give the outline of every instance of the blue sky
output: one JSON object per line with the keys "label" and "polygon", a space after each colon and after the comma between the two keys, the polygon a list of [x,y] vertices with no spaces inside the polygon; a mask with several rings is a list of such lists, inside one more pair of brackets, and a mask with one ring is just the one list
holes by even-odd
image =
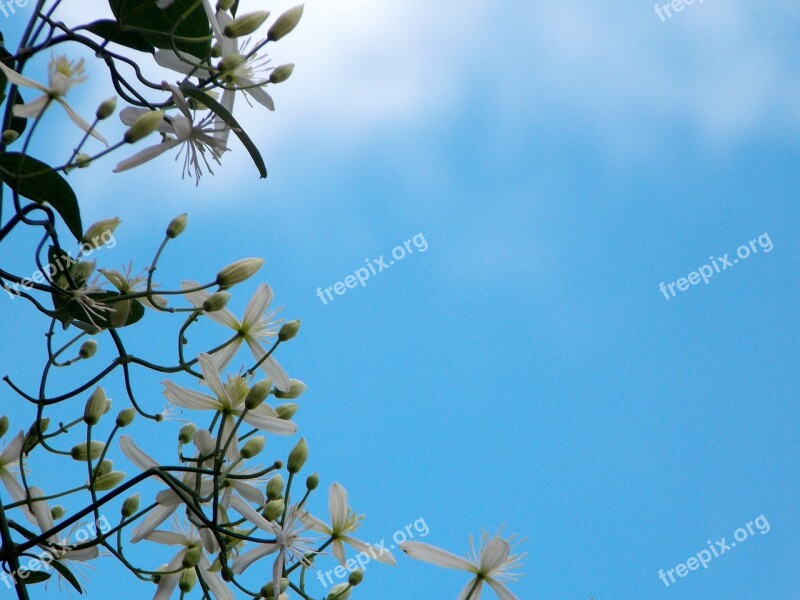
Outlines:
{"label": "blue sky", "polygon": [[[303,333],[280,353],[282,365],[310,386],[297,419],[325,488],[335,480],[347,486],[353,507],[367,515],[360,537],[374,543],[423,518],[430,531],[424,540],[463,554],[469,534],[499,528],[525,536],[525,576],[511,588],[521,598],[589,600],[794,598],[800,581],[787,566],[798,560],[797,314],[799,73],[796,37],[800,8],[782,0],[756,6],[740,1],[695,3],[663,23],[648,2],[438,2],[372,0],[308,5],[304,24],[277,50],[276,62],[297,62],[294,78],[275,90],[276,113],[237,108],[264,150],[271,177],[261,182],[238,144],[220,170],[195,190],[168,157],[125,175],[111,176],[112,161],[75,175],[73,185],[85,199],[84,221],[119,216],[124,220],[104,265],[147,264],[165,225],[175,215],[188,210],[191,224],[167,254],[159,274],[168,282],[204,277],[237,258],[261,255],[268,261],[260,276],[272,286],[284,317],[303,319]],[[359,598],[455,598],[467,578],[400,557],[399,568],[369,565]],[[13,342],[42,326],[20,301],[3,309],[9,334],[1,346],[2,372],[32,383],[42,348]],[[420,232],[429,245],[325,306],[316,294]],[[658,576],[763,514],[770,527],[667,588]],[[658,289],[764,234],[775,244],[667,301]],[[86,115],[109,94],[97,73],[76,100]],[[108,559],[90,578],[98,596],[118,588],[119,573]],[[177,423],[144,442],[154,455],[170,457]],[[163,404],[158,378],[142,377],[142,393],[154,410]],[[240,313],[253,287],[245,287],[232,301]],[[271,439],[267,450],[286,453],[292,442]],[[131,331],[131,345],[147,348],[153,341]],[[115,380],[108,392],[122,404],[123,387]],[[163,318],[153,327],[167,335],[175,325]],[[3,22],[8,39],[23,20]],[[69,18],[88,20],[86,9],[75,7]],[[19,401],[3,393],[13,416]],[[312,506],[325,512],[324,491]],[[208,326],[212,344],[222,332]]]}

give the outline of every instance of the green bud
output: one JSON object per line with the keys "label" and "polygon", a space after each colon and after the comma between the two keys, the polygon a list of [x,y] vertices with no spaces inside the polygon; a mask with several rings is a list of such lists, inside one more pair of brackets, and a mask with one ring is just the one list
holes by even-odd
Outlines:
{"label": "green bud", "polygon": [[197,431],[197,428],[194,424],[190,423],[183,426],[180,430],[179,434],[178,439],[181,444],[188,444],[192,442]]}
{"label": "green bud", "polygon": [[182,566],[186,569],[193,569],[200,561],[203,552],[202,548],[198,546],[195,546],[186,551],[182,560]]}
{"label": "green bud", "polygon": [[104,460],[94,469],[95,477],[100,477],[107,474],[111,472],[113,468],[113,462],[109,460]]}
{"label": "green bud", "polygon": [[94,248],[98,248],[108,241],[107,236],[112,235],[121,222],[120,218],[113,218],[99,221],[90,227],[83,236],[82,243],[90,245]]}
{"label": "green bud", "polygon": [[362,582],[364,578],[364,572],[360,569],[356,569],[350,573],[348,580],[349,584],[354,587],[358,585]]}
{"label": "green bud", "polygon": [[268,502],[263,510],[263,514],[266,519],[271,522],[275,521],[282,516],[285,509],[285,503],[283,499],[276,499]]}
{"label": "green bud", "polygon": [[102,387],[98,387],[89,398],[85,406],[84,417],[84,422],[90,425],[96,425],[102,416],[106,412],[108,404],[108,400]]}
{"label": "green bud", "polygon": [[106,491],[116,488],[125,478],[125,473],[120,471],[113,471],[94,480],[94,491]]}
{"label": "green bud", "polygon": [[297,473],[302,469],[308,457],[308,447],[304,438],[301,438],[293,450],[290,452],[287,463],[287,471],[292,474]]}
{"label": "green bud", "polygon": [[314,473],[308,477],[306,481],[306,486],[309,491],[313,491],[319,486],[320,480],[318,473]]}
{"label": "green bud", "polygon": [[172,220],[169,225],[166,231],[166,235],[171,239],[178,237],[185,229],[187,225],[188,219],[188,213],[183,213]]}
{"label": "green bud", "polygon": [[262,404],[269,394],[271,387],[271,382],[268,380],[262,380],[255,383],[250,389],[245,400],[245,405],[248,410],[253,410]]}
{"label": "green bud", "polygon": [[74,460],[78,461],[97,460],[103,452],[105,445],[99,441],[93,441],[89,444],[83,442],[76,445],[70,451],[71,456]]}
{"label": "green bud", "polygon": [[216,282],[221,289],[227,289],[250,278],[263,266],[265,260],[258,258],[248,258],[236,262],[226,267],[219,272],[216,278]]}
{"label": "green bud", "polygon": [[119,413],[116,419],[116,425],[121,428],[123,428],[131,424],[135,418],[136,414],[135,409],[131,407],[123,410]]}
{"label": "green bud", "polygon": [[125,143],[131,144],[136,142],[156,131],[163,121],[165,115],[164,111],[158,110],[154,110],[146,113],[139,117],[128,129],[125,133],[123,139]]}
{"label": "green bud", "polygon": [[294,415],[296,414],[299,409],[299,404],[288,403],[287,404],[283,404],[277,407],[275,410],[279,418],[285,420],[291,420]]}
{"label": "green bud", "polygon": [[73,278],[79,283],[84,282],[90,278],[95,268],[95,262],[91,261],[82,261],[73,266]]}
{"label": "green bud", "polygon": [[299,5],[284,12],[271,27],[268,33],[268,41],[277,41],[289,34],[298,24],[303,14],[304,5]]}
{"label": "green bud", "polygon": [[253,34],[266,21],[270,13],[267,11],[256,11],[241,16],[234,19],[224,27],[223,32],[226,37],[235,38]]}
{"label": "green bud", "polygon": [[306,385],[302,381],[291,379],[290,382],[290,387],[288,391],[281,391],[276,388],[273,392],[276,398],[283,399],[295,399],[301,396],[306,390]]}
{"label": "green bud", "polygon": [[203,311],[208,313],[212,312],[216,312],[225,308],[231,297],[230,293],[222,291],[210,295],[203,303],[202,306]]}
{"label": "green bud", "polygon": [[51,508],[51,515],[54,520],[60,520],[66,513],[66,508],[60,505],[56,505]]}
{"label": "green bud", "polygon": [[10,425],[8,417],[4,414],[0,419],[0,439],[6,434],[8,430]]}
{"label": "green bud", "polygon": [[191,568],[192,569],[187,568],[182,571],[179,580],[178,586],[181,591],[185,593],[191,591],[195,585],[197,581],[197,577],[195,569]]}
{"label": "green bud", "polygon": [[352,589],[349,583],[341,583],[331,588],[330,592],[327,597],[328,599],[333,600],[347,600],[351,597]]}
{"label": "green bud", "polygon": [[[267,600],[275,600],[276,597],[274,588],[274,584],[271,580],[261,588],[260,593],[261,597]],[[281,579],[279,594],[281,594],[287,590],[289,584],[288,579]]]}
{"label": "green bud", "polygon": [[277,67],[271,72],[269,79],[270,83],[274,84],[278,84],[283,82],[289,79],[293,72],[295,65],[293,64],[285,64]]}
{"label": "green bud", "polygon": [[266,438],[261,436],[250,437],[242,447],[240,451],[241,456],[247,459],[253,458],[263,451],[266,443]]}
{"label": "green bud", "polygon": [[82,359],[88,359],[93,357],[96,353],[98,348],[98,343],[94,340],[88,340],[82,344],[79,350],[79,357]]}
{"label": "green bud", "polygon": [[235,0],[220,0],[217,4],[217,11],[221,10],[225,11],[230,10],[235,2]]}
{"label": "green bud", "polygon": [[111,97],[100,104],[96,112],[96,116],[98,120],[104,120],[113,115],[116,109],[117,101],[117,97]]}
{"label": "green bud", "polygon": [[124,519],[129,518],[138,512],[140,504],[140,496],[138,493],[127,498],[124,502],[121,509],[121,514]]}
{"label": "green bud", "polygon": [[291,340],[296,336],[300,329],[301,321],[298,319],[283,324],[279,332],[278,337],[281,342],[285,342]]}
{"label": "green bud", "polygon": [[11,144],[19,138],[20,134],[15,130],[9,129],[2,132],[2,143],[7,145]]}
{"label": "green bud", "polygon": [[87,168],[91,163],[91,158],[88,154],[84,153],[78,153],[75,158],[75,166],[78,168]]}
{"label": "green bud", "polygon": [[283,497],[284,487],[284,482],[283,478],[279,473],[269,480],[266,490],[268,500],[275,500]]}
{"label": "green bud", "polygon": [[26,453],[30,452],[39,442],[39,433],[44,434],[47,430],[51,419],[46,417],[40,420],[38,430],[36,423],[32,424],[27,433],[23,446],[23,451]]}

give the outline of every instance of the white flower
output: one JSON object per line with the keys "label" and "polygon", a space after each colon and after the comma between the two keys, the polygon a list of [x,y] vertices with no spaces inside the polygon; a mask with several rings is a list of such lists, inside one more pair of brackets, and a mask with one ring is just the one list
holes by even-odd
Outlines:
{"label": "white flower", "polygon": [[[277,311],[266,312],[273,298],[273,292],[268,285],[260,284],[248,304],[241,322],[227,309],[205,313],[210,319],[235,331],[238,335],[233,342],[212,355],[219,370],[223,370],[231,361],[241,346],[242,342],[246,342],[256,361],[261,361],[266,353],[259,341],[263,339],[275,339],[279,333],[281,321],[275,318]],[[280,391],[288,391],[290,387],[289,377],[278,362],[271,356],[261,362],[261,368],[272,380]],[[198,309],[210,295],[203,291],[185,293],[186,298]],[[183,281],[183,289],[192,289],[200,287],[198,283],[191,281]]]}
{"label": "white flower", "polygon": [[11,83],[17,86],[35,89],[43,93],[39,98],[26,104],[16,105],[13,109],[13,115],[22,118],[38,118],[53,100],[62,106],[72,121],[81,129],[107,145],[107,141],[93,129],[91,125],[81,118],[63,98],[70,89],[86,80],[84,74],[84,59],[72,63],[64,56],[52,57],[49,66],[49,83],[48,88],[20,74],[0,62],[0,68]]}
{"label": "white flower", "polygon": [[[194,527],[190,527],[186,530],[174,532],[166,531],[153,531],[146,536],[147,540],[161,544],[180,547],[181,548],[168,564],[166,568],[167,573],[160,576],[158,588],[153,600],[168,600],[180,581],[182,563],[187,552],[200,548],[204,548],[210,552],[215,551],[206,544]],[[235,600],[234,595],[219,576],[215,573],[210,571],[212,565],[204,553],[202,554],[197,565],[199,576],[217,600]]]}
{"label": "white flower", "polygon": [[380,562],[391,565],[396,565],[396,560],[389,551],[382,549],[377,550],[366,543],[348,535],[357,530],[361,524],[363,517],[350,510],[347,491],[340,483],[334,483],[329,489],[329,510],[331,518],[331,526],[307,513],[302,517],[311,530],[333,537],[332,551],[335,557],[344,565],[346,561],[344,544],[348,544],[360,552],[366,552]]}
{"label": "white flower", "polygon": [[[146,283],[148,279],[147,270],[143,271],[139,276],[133,276],[132,272],[133,266],[133,261],[131,261],[128,266],[120,270],[97,269],[122,295],[137,293],[146,291]],[[153,304],[147,297],[140,297],[136,300],[148,308],[155,308],[154,303],[163,308],[167,305],[167,300],[161,296],[153,294]],[[157,287],[154,283],[153,288]]]}
{"label": "white flower", "polygon": [[252,550],[237,557],[232,564],[232,568],[235,573],[240,574],[255,561],[265,556],[278,552],[278,556],[273,564],[273,589],[280,590],[280,582],[283,575],[284,566],[287,560],[298,561],[306,566],[312,565],[305,555],[315,552],[311,539],[300,537],[306,530],[302,520],[302,510],[295,506],[288,511],[283,526],[276,522],[270,522],[239,498],[233,497],[230,505],[246,519],[263,531],[275,536],[276,540],[272,543],[262,543]]}
{"label": "white flower", "polygon": [[[215,115],[211,114],[194,124],[191,112],[184,96],[178,88],[170,84],[164,84],[171,90],[174,102],[182,115],[164,118],[157,131],[167,135],[167,140],[144,149],[118,164],[113,172],[118,173],[139,166],[174,148],[182,147],[175,160],[185,151],[183,170],[183,176],[194,177],[198,185],[202,175],[201,158],[207,170],[213,174],[206,151],[214,161],[220,164],[220,157],[226,149],[225,142],[215,137],[217,125],[211,125]],[[120,117],[124,124],[130,126],[141,116],[150,110],[128,107],[121,111]]]}
{"label": "white flower", "polygon": [[[229,454],[235,467],[223,470],[225,478],[222,484],[224,488],[220,501],[220,506],[228,507],[234,490],[245,499],[260,506],[264,504],[264,493],[256,486],[265,484],[265,478],[242,479],[239,477],[251,475],[260,471],[250,468],[245,468],[240,461],[241,456],[237,445],[232,441],[233,452]],[[197,431],[194,437],[194,442],[202,456],[212,456],[215,451],[215,444],[208,430],[202,429]],[[204,463],[202,467],[208,468],[212,466]]]}
{"label": "white flower", "polygon": [[511,554],[511,543],[513,538],[507,540],[497,535],[490,538],[489,533],[483,533],[480,549],[476,550],[473,538],[470,537],[472,555],[465,559],[446,551],[424,543],[411,541],[401,544],[401,549],[412,558],[441,567],[465,571],[476,576],[461,590],[458,600],[480,600],[484,581],[493,589],[501,600],[518,600],[517,596],[509,591],[504,582],[515,581],[518,575],[508,572],[521,566],[523,556]]}
{"label": "white flower", "polygon": [[[297,425],[291,421],[280,419],[274,409],[265,403],[245,413],[245,400],[249,390],[243,377],[239,376],[228,377],[228,381],[223,385],[220,374],[211,356],[204,353],[199,356],[199,361],[205,382],[217,398],[211,396],[183,388],[170,381],[164,381],[164,394],[172,404],[192,410],[209,410],[222,412],[226,418],[220,435],[227,440],[226,425],[231,426],[232,417],[237,417],[244,414],[244,421],[257,429],[280,435],[291,435],[297,432]],[[234,445],[238,441],[234,439],[230,445]],[[227,458],[232,459],[234,454],[229,454]]]}
{"label": "white flower", "polygon": [[[9,443],[0,455],[0,479],[14,502],[20,502],[26,500],[27,496],[25,491],[22,486],[17,480],[17,475],[19,472],[19,465],[20,457],[25,437],[21,430]],[[23,512],[28,520],[33,524],[37,524],[37,520],[26,505],[21,505],[20,508]]]}

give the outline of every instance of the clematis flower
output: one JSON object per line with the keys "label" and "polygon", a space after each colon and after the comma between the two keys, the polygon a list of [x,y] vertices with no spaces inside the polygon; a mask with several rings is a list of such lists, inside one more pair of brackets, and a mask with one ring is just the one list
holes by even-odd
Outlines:
{"label": "clematis flower", "polygon": [[40,91],[44,94],[32,102],[14,106],[13,115],[22,118],[38,118],[53,101],[62,106],[71,120],[82,130],[107,145],[107,141],[66,102],[64,98],[70,89],[86,80],[84,73],[84,60],[70,62],[65,56],[53,56],[49,64],[49,82],[47,87],[20,74],[0,62],[0,68],[11,83],[19,87],[25,87]]}
{"label": "clematis flower", "polygon": [[[212,113],[195,124],[186,99],[176,86],[169,84],[163,84],[172,92],[173,100],[182,115],[166,117],[157,130],[166,136],[165,141],[147,148],[118,164],[113,172],[118,173],[139,166],[174,148],[181,148],[176,159],[184,153],[183,176],[194,177],[198,185],[203,173],[200,158],[208,171],[214,174],[207,155],[218,164],[221,164],[220,157],[226,149],[225,142],[215,136],[217,125],[212,123],[214,116]],[[130,126],[141,116],[149,111],[145,109],[129,107],[121,110],[120,117],[124,124]]]}
{"label": "clematis flower", "polygon": [[300,537],[306,530],[302,520],[303,511],[296,506],[292,507],[287,513],[283,526],[276,522],[268,521],[239,498],[235,497],[231,499],[231,506],[253,525],[276,538],[274,543],[262,543],[252,550],[239,556],[233,561],[232,568],[235,573],[240,574],[255,561],[263,557],[277,552],[278,556],[273,564],[273,590],[279,590],[285,564],[288,560],[297,561],[308,567],[312,564],[305,556],[315,551],[312,545],[312,539]]}
{"label": "clematis flower", "polygon": [[358,551],[367,553],[380,562],[391,565],[396,565],[396,560],[389,551],[382,548],[376,550],[368,544],[352,537],[349,534],[357,530],[363,519],[363,515],[358,515],[350,510],[347,491],[342,485],[335,483],[329,489],[329,510],[331,518],[331,525],[327,524],[310,514],[305,512],[303,519],[311,530],[318,532],[333,538],[332,551],[335,556],[343,566],[346,561],[344,544],[348,544]]}
{"label": "clematis flower", "polygon": [[[228,507],[234,491],[247,500],[260,506],[264,504],[264,494],[257,486],[263,486],[266,480],[262,477],[243,479],[237,477],[252,475],[261,471],[262,469],[245,468],[240,461],[241,456],[238,447],[232,440],[233,453],[231,453],[233,468],[224,470],[226,476],[222,483],[223,491],[220,500],[220,506]],[[215,444],[208,430],[202,429],[195,434],[194,442],[202,456],[211,456],[215,451]],[[200,466],[210,468],[211,465],[204,464]],[[235,474],[236,478],[228,477]]]}
{"label": "clematis flower", "polygon": [[469,537],[472,555],[465,559],[446,551],[424,543],[410,541],[401,544],[401,548],[409,557],[441,567],[465,571],[475,576],[461,591],[458,600],[480,600],[484,581],[493,589],[501,600],[519,600],[505,585],[504,582],[515,581],[518,575],[508,572],[521,566],[521,561],[524,555],[511,555],[513,538],[505,539],[498,534],[490,538],[489,533],[483,533],[480,549],[476,550],[473,538]]}
{"label": "clematis flower", "polygon": [[[0,454],[0,479],[14,502],[20,502],[26,500],[27,494],[17,479],[20,457],[25,437],[21,430],[9,443]],[[34,525],[38,523],[33,514],[26,505],[19,506],[28,520]]]}
{"label": "clematis flower", "polygon": [[[276,319],[277,311],[266,312],[273,298],[273,292],[269,286],[261,284],[249,301],[241,322],[227,309],[205,313],[210,319],[235,331],[238,335],[233,342],[212,355],[219,370],[223,370],[231,361],[241,346],[242,342],[246,342],[256,360],[260,362],[266,353],[259,340],[276,338],[280,330],[281,320]],[[270,356],[261,363],[261,369],[269,376],[280,391],[288,391],[290,387],[289,377],[277,361]],[[185,297],[197,308],[201,308],[209,294],[203,291],[185,293]],[[192,289],[201,285],[193,281],[182,281],[183,289]]]}
{"label": "clematis flower", "polygon": [[[133,262],[131,261],[128,266],[120,270],[99,269],[99,272],[123,295],[147,291],[146,284],[148,278],[146,269],[135,277],[132,273],[133,269]],[[136,300],[148,308],[155,309],[154,303],[163,308],[167,306],[167,300],[162,296],[153,293],[153,303],[146,297],[140,297]],[[153,288],[158,287],[154,283]]]}

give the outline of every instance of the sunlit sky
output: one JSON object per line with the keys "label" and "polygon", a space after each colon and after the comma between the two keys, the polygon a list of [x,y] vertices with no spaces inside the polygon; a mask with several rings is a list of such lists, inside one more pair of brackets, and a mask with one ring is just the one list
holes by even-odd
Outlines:
{"label": "sunlit sky", "polygon": [[[250,255],[267,259],[259,280],[269,282],[285,319],[302,318],[303,330],[278,356],[289,373],[309,385],[296,419],[311,448],[309,465],[323,480],[311,508],[325,517],[328,485],[337,480],[349,490],[352,507],[367,516],[359,536],[373,544],[422,519],[428,542],[463,555],[470,534],[503,529],[526,538],[524,576],[510,587],[521,600],[788,599],[797,595],[798,517],[798,202],[800,134],[799,6],[791,2],[698,1],[662,22],[650,2],[440,1],[336,0],[308,3],[302,25],[272,51],[274,64],[297,63],[291,80],[274,88],[275,113],[239,101],[236,114],[262,149],[271,176],[260,181],[243,147],[233,140],[221,166],[196,189],[169,156],[125,174],[110,173],[120,153],[69,177],[83,204],[84,222],[120,216],[116,247],[96,256],[103,267],[147,266],[171,217],[188,211],[189,229],[169,247],[157,272],[164,285],[211,278],[223,265]],[[398,568],[370,565],[356,597],[378,600],[455,598],[469,577],[398,556]],[[43,355],[43,322],[23,302],[3,300],[2,374],[33,387]],[[666,587],[658,570],[668,571],[761,515],[770,527]],[[360,285],[324,304],[318,294],[417,235],[426,244]],[[758,252],[667,300],[658,285],[674,283],[753,240]],[[120,581],[139,598],[155,590],[128,577],[108,557],[89,573],[91,595],[120,594]],[[145,355],[173,347],[179,323],[154,315],[148,332],[124,332],[131,347]],[[154,457],[174,459],[176,422],[140,428],[135,435]],[[94,66],[89,83],[74,94],[75,109],[86,115],[114,91]],[[105,16],[105,3],[68,2],[62,17],[74,24]],[[160,379],[142,372],[138,392],[152,410],[164,408]],[[210,323],[192,345],[200,350],[225,339],[220,327]],[[9,390],[2,395],[14,427],[27,428],[19,402]],[[58,488],[70,482],[41,468],[30,473],[37,486]],[[0,18],[9,47],[19,37],[24,17]],[[271,438],[264,456],[284,456],[295,440]],[[256,282],[237,287],[231,309],[242,312]],[[107,383],[116,408],[124,407],[124,390],[119,377]],[[265,7],[277,14],[292,3],[242,2],[242,11]],[[12,261],[25,269],[29,240],[20,239]],[[143,54],[138,61],[152,76],[171,77]],[[43,157],[52,156],[53,144],[40,137],[32,147]],[[102,132],[112,140],[123,128],[109,122]],[[136,469],[119,453],[116,466],[133,473]],[[326,588],[312,580],[308,590],[322,598]],[[55,115],[45,123],[68,127]]]}

